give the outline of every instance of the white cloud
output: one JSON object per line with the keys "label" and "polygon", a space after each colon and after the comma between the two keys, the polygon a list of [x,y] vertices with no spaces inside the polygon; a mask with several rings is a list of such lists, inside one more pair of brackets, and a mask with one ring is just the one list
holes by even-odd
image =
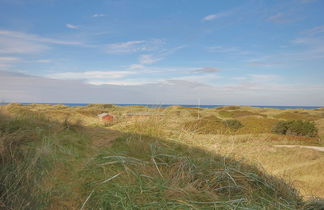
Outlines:
{"label": "white cloud", "polygon": [[227,53],[243,55],[251,54],[251,52],[249,51],[243,50],[237,47],[232,47],[216,46],[210,46],[212,47],[207,47],[207,50],[212,53]]}
{"label": "white cloud", "polygon": [[161,60],[163,58],[154,57],[153,55],[147,54],[145,55],[141,55],[139,58],[140,65],[141,64],[152,64],[157,62]]}
{"label": "white cloud", "polygon": [[171,80],[178,80],[190,82],[199,83],[201,85],[215,86],[216,83],[217,85],[217,80],[221,79],[223,77],[215,74],[209,75],[211,74],[205,74],[203,75],[199,75],[181,76],[171,78]]}
{"label": "white cloud", "polygon": [[224,17],[228,16],[232,13],[226,12],[220,12],[222,13],[211,14],[206,16],[201,20],[206,21],[210,21],[218,19]]}
{"label": "white cloud", "polygon": [[278,23],[288,23],[293,21],[294,20],[287,16],[289,15],[282,13],[278,13],[274,15],[269,17],[268,18],[267,20],[271,22]]}
{"label": "white cloud", "polygon": [[202,67],[204,68],[197,69],[192,72],[197,73],[211,73],[220,72],[221,70],[221,69],[213,67]]}
{"label": "white cloud", "polygon": [[111,44],[107,45],[106,50],[107,53],[117,54],[128,53],[144,52],[157,50],[161,48],[161,46],[165,43],[161,40],[157,39],[153,40],[143,40],[131,41],[116,43]]}
{"label": "white cloud", "polygon": [[141,69],[145,68],[145,66],[141,64],[133,64],[129,66],[129,69],[133,70],[134,69]]}
{"label": "white cloud", "polygon": [[271,74],[251,74],[250,76],[252,80],[260,82],[271,81],[273,81],[280,78],[280,76],[279,75]]}
{"label": "white cloud", "polygon": [[315,35],[320,33],[324,33],[324,25],[320,25],[322,26],[319,26],[309,29],[303,32],[306,34],[311,35]]}
{"label": "white cloud", "polygon": [[75,45],[82,46],[86,47],[87,46],[80,42],[76,41],[69,41],[44,37],[32,34],[31,34],[20,32],[4,30],[0,30],[0,53],[3,54],[28,54],[37,53],[50,49],[50,45]]}
{"label": "white cloud", "polygon": [[134,74],[134,72],[128,71],[87,71],[85,72],[67,72],[59,73],[48,75],[49,78],[58,79],[66,79],[71,80],[69,79],[76,80],[87,80],[91,81],[93,79],[111,79],[122,78],[129,75]]}
{"label": "white cloud", "polygon": [[103,17],[107,15],[104,14],[97,13],[92,16],[92,17],[96,18],[97,17]]}
{"label": "white cloud", "polygon": [[49,47],[41,43],[34,42],[32,41],[21,39],[4,37],[0,35],[0,53],[3,54],[25,54],[36,53],[49,49]]}
{"label": "white cloud", "polygon": [[316,84],[312,85],[294,85],[286,83],[282,84],[279,83],[247,82],[246,81],[232,84],[218,85],[208,85],[193,81],[175,79],[161,81],[153,80],[153,83],[136,84],[135,79],[123,85],[116,80],[114,85],[109,84],[101,85],[100,84],[94,85],[87,84],[81,81],[71,80],[63,80],[29,76],[16,73],[0,72],[0,100],[7,102],[31,102],[38,103],[42,102],[53,103],[135,103],[146,104],[150,103],[179,104],[197,104],[197,98],[201,98],[201,104],[220,104],[255,105],[324,105],[324,86]]}
{"label": "white cloud", "polygon": [[79,26],[71,24],[67,24],[65,25],[67,28],[74,29],[79,29]]}
{"label": "white cloud", "polygon": [[82,45],[82,43],[77,41],[69,41],[57,39],[47,38],[32,34],[14,31],[2,30],[0,30],[0,37],[8,37],[6,38],[16,39],[20,40],[37,42],[44,43],[52,44],[65,45]]}
{"label": "white cloud", "polygon": [[0,62],[13,62],[21,60],[20,59],[16,57],[0,57]]}
{"label": "white cloud", "polygon": [[40,60],[36,60],[33,62],[40,63],[51,63],[52,61],[48,59],[38,59]]}
{"label": "white cloud", "polygon": [[124,79],[122,80],[104,81],[98,81],[88,82],[88,84],[97,85],[111,85],[128,86],[136,86],[149,84],[161,82],[163,80],[159,79]]}
{"label": "white cloud", "polygon": [[282,64],[282,62],[267,61],[261,60],[253,59],[249,61],[249,65],[251,66],[262,67],[270,67],[277,66]]}
{"label": "white cloud", "polygon": [[21,61],[20,60],[20,58],[14,57],[10,57],[6,56],[4,57],[0,57],[0,70],[7,70],[17,62]]}
{"label": "white cloud", "polygon": [[148,65],[153,64],[160,61],[164,59],[168,56],[185,47],[186,46],[179,46],[174,48],[168,49],[163,49],[158,51],[153,54],[148,54],[140,55],[138,59],[139,64],[133,64],[128,67],[131,69],[144,69],[147,67],[144,65]]}
{"label": "white cloud", "polygon": [[248,78],[246,77],[234,77],[231,79],[239,81],[246,80]]}

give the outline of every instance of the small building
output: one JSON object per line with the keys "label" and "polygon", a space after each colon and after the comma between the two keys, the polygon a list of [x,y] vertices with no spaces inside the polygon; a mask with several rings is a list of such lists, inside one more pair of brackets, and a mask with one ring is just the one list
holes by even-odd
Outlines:
{"label": "small building", "polygon": [[98,115],[96,116],[98,116],[100,120],[107,122],[112,122],[114,120],[114,116],[110,114],[106,113],[102,113]]}

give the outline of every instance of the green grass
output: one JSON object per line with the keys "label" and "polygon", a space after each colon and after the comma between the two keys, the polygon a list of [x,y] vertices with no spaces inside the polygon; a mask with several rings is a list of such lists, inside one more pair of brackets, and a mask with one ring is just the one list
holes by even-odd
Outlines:
{"label": "green grass", "polygon": [[[118,130],[123,134],[111,144],[101,144],[111,132],[99,124],[94,128],[72,123],[65,118],[55,121],[40,114],[48,111],[50,115],[58,111],[62,112],[62,118],[67,113],[79,114],[83,116],[92,116],[96,119],[95,112],[109,110],[122,113],[128,110],[124,107],[103,107],[95,105],[90,107],[40,106],[35,105],[25,106],[15,104],[7,106],[6,114],[0,116],[0,209],[147,209],[271,209],[293,209],[300,208],[305,204],[297,191],[281,179],[269,175],[262,170],[241,160],[219,155],[212,151],[208,152],[193,144],[177,139],[177,135],[171,135],[170,126],[181,132],[183,124],[170,118],[153,117],[148,119],[128,120],[116,124],[110,127]],[[203,129],[199,132],[208,132],[217,128],[228,130],[223,120],[215,117],[215,113],[201,111],[203,116],[212,115],[189,123],[190,129]],[[243,125],[237,132],[257,126],[266,127],[279,120],[253,116],[238,118]],[[102,140],[98,144],[87,135],[91,134]],[[191,111],[184,109],[180,112],[189,112],[187,120],[192,120]],[[199,138],[194,138],[195,142],[204,141]]]}
{"label": "green grass", "polygon": [[23,112],[13,118],[3,115],[0,116],[0,200],[0,206],[6,209],[43,209],[50,204],[52,194],[51,190],[44,185],[44,179],[51,176],[51,171],[57,167],[57,164],[66,164],[70,161],[76,160],[82,156],[82,151],[85,151],[88,141],[78,126],[70,125],[67,123],[57,123],[49,121],[45,117],[33,113]]}
{"label": "green grass", "polygon": [[267,175],[256,168],[228,158],[215,155],[201,150],[176,143],[141,135],[127,134],[115,142],[113,146],[100,153],[83,171],[79,176],[84,178],[84,197],[90,196],[85,205],[90,209],[173,209],[218,208],[226,209],[241,208],[261,208],[294,209],[302,204],[301,199],[296,191],[281,180]]}
{"label": "green grass", "polygon": [[224,118],[236,118],[248,116],[252,116],[255,115],[265,117],[265,115],[249,111],[242,110],[226,111],[222,110],[218,112],[219,115]]}
{"label": "green grass", "polygon": [[287,120],[307,120],[311,121],[320,119],[321,117],[318,115],[313,115],[306,112],[300,112],[298,111],[288,112],[289,111],[285,112],[275,115],[275,118]]}

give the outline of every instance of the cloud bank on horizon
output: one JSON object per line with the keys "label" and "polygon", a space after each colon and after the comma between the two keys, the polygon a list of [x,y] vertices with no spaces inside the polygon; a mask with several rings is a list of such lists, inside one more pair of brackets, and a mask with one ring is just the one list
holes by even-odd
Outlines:
{"label": "cloud bank on horizon", "polygon": [[8,102],[95,103],[145,103],[196,104],[199,98],[202,104],[280,105],[324,105],[324,25],[324,0],[270,0],[224,1],[220,2],[208,0],[202,2],[177,0],[158,1],[102,0],[91,2],[71,0],[64,1],[54,0],[49,1],[29,0],[0,0],[0,100]]}

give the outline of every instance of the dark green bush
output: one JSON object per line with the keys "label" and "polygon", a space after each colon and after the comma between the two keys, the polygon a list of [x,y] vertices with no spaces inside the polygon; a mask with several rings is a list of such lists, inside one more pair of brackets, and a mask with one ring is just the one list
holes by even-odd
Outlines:
{"label": "dark green bush", "polygon": [[286,135],[303,136],[313,137],[317,136],[318,132],[318,130],[313,122],[300,120],[293,120],[289,121],[281,121],[279,122],[273,127],[272,132],[274,133]]}
{"label": "dark green bush", "polygon": [[227,120],[223,122],[225,126],[231,129],[237,130],[238,129],[244,126],[242,124],[240,121],[236,120]]}

